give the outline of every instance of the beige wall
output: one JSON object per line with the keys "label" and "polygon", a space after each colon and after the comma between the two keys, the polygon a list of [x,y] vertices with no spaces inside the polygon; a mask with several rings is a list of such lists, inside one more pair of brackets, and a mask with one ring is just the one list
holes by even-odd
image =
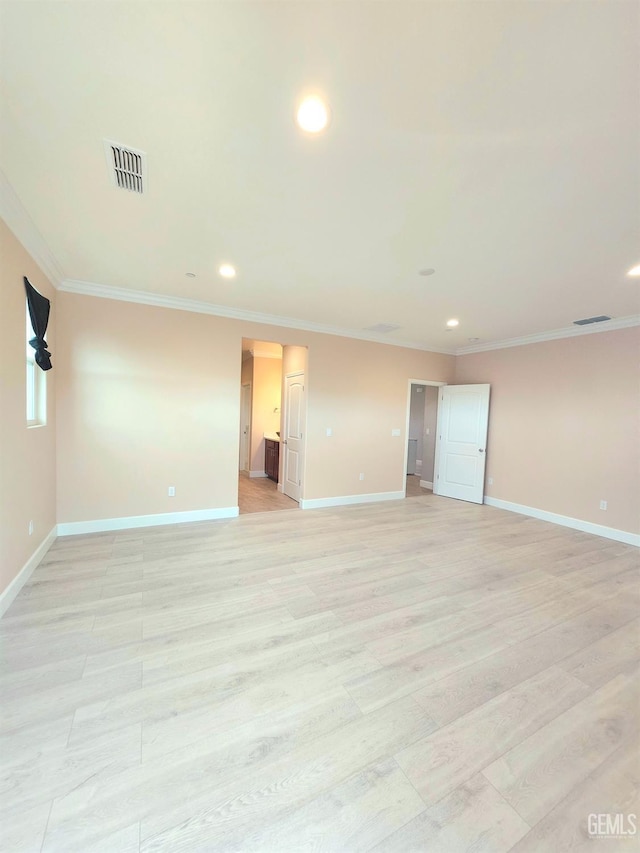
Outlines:
{"label": "beige wall", "polygon": [[[59,371],[56,341],[57,310],[54,290],[49,281],[2,220],[0,220],[0,395],[0,593],[12,581],[55,525],[55,504],[56,482],[55,464],[56,402],[56,379]],[[53,369],[46,372],[47,394],[47,425],[26,429],[26,372],[25,357],[26,307],[23,275],[27,277],[36,289],[52,301],[49,325],[46,337],[51,349]],[[33,535],[28,534],[30,519],[34,524]]]}
{"label": "beige wall", "polygon": [[[241,340],[234,323],[204,315],[64,293],[59,293],[59,345],[58,522],[68,522],[236,506],[239,447]],[[170,484],[176,487],[176,497],[166,495]]]}
{"label": "beige wall", "polygon": [[[313,333],[155,307],[59,293],[59,365],[58,519],[60,523],[156,513],[236,506],[242,337],[275,340],[301,349],[289,351],[291,357],[308,353],[308,406],[305,499],[402,489],[407,383],[411,375],[450,381],[454,371],[454,357]],[[401,438],[391,438],[391,428],[401,427]],[[176,486],[176,498],[167,497],[167,486]],[[334,438],[325,437],[325,426],[333,427]],[[367,474],[364,482],[357,480],[360,470]]]}
{"label": "beige wall", "polygon": [[[407,437],[406,431],[407,401],[410,378],[419,378],[445,382],[453,380],[454,360],[451,356],[340,338],[317,335],[309,340],[307,450],[305,500],[334,495],[352,495],[403,490],[405,481],[404,462]],[[400,437],[392,437],[391,431],[400,428]],[[326,437],[326,427],[332,427],[332,437]],[[365,473],[365,480],[359,481],[359,472]]]}
{"label": "beige wall", "polygon": [[[491,394],[486,474],[494,483],[485,487],[489,496],[634,533],[640,532],[638,357],[640,353],[640,331],[638,327],[458,357],[456,372],[456,383],[491,383]],[[608,502],[607,512],[599,509],[600,499]]]}
{"label": "beige wall", "polygon": [[274,412],[275,408],[280,408],[281,399],[282,359],[253,357],[252,407],[251,454],[250,470],[264,472],[265,452],[264,434],[280,430],[280,412]]}

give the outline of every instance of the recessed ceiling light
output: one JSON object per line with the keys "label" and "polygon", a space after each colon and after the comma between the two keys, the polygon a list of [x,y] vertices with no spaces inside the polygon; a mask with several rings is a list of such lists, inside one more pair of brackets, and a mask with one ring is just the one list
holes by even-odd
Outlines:
{"label": "recessed ceiling light", "polygon": [[630,269],[627,274],[628,276],[632,277],[636,277],[640,276],[640,264],[638,264]]}
{"label": "recessed ceiling light", "polygon": [[222,277],[227,278],[234,278],[236,275],[236,270],[232,265],[228,264],[222,264],[219,268],[219,273]]}
{"label": "recessed ceiling light", "polygon": [[329,111],[322,99],[315,95],[306,97],[300,102],[297,112],[297,124],[305,131],[311,133],[319,133],[327,126],[329,118]]}
{"label": "recessed ceiling light", "polygon": [[429,276],[434,274],[436,269],[432,268],[427,268],[419,270],[419,275],[424,276]]}
{"label": "recessed ceiling light", "polygon": [[447,327],[452,328],[456,327],[460,324],[458,319],[451,319],[446,322]]}
{"label": "recessed ceiling light", "polygon": [[184,274],[186,275],[184,276],[191,278],[195,278],[196,276],[196,274],[192,272],[188,272]]}

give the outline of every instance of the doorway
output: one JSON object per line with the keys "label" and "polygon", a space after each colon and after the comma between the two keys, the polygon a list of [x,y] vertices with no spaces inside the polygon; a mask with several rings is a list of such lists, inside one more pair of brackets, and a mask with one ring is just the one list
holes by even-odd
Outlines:
{"label": "doorway", "polygon": [[427,380],[413,380],[409,381],[409,389],[407,406],[406,441],[404,466],[405,482],[405,497],[409,498],[431,494],[433,490],[438,402],[439,388],[446,383]]}
{"label": "doorway", "polygon": [[[306,348],[250,339],[242,339],[242,350],[238,503],[240,514],[298,508],[303,489],[304,455],[303,451],[305,407],[299,390],[292,390],[293,408],[288,421],[284,401],[287,392],[287,374],[300,375],[303,381],[306,367]],[[295,489],[289,488],[284,475],[297,485]],[[304,380],[300,389],[304,391]]]}

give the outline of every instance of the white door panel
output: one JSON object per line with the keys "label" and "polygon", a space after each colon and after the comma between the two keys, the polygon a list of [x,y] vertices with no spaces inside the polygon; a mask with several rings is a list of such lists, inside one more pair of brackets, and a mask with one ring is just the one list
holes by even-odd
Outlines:
{"label": "white door panel", "polygon": [[283,473],[283,492],[298,502],[301,496],[301,485],[303,465],[305,416],[304,381],[304,373],[285,376],[285,401],[284,438],[282,442],[282,448],[284,452]]}
{"label": "white door panel", "polygon": [[484,497],[484,481],[490,388],[488,384],[445,386],[441,389],[438,414],[438,430],[434,494],[480,503]]}

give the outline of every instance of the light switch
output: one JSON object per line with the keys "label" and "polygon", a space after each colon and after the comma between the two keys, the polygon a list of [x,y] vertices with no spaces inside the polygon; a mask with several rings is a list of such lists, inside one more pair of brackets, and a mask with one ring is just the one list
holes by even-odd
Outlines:
{"label": "light switch", "polygon": [[328,437],[332,436],[332,428],[328,427],[326,429],[326,436]]}
{"label": "light switch", "polygon": [[399,437],[401,434],[401,430],[399,429],[392,429],[391,434],[394,437]]}

